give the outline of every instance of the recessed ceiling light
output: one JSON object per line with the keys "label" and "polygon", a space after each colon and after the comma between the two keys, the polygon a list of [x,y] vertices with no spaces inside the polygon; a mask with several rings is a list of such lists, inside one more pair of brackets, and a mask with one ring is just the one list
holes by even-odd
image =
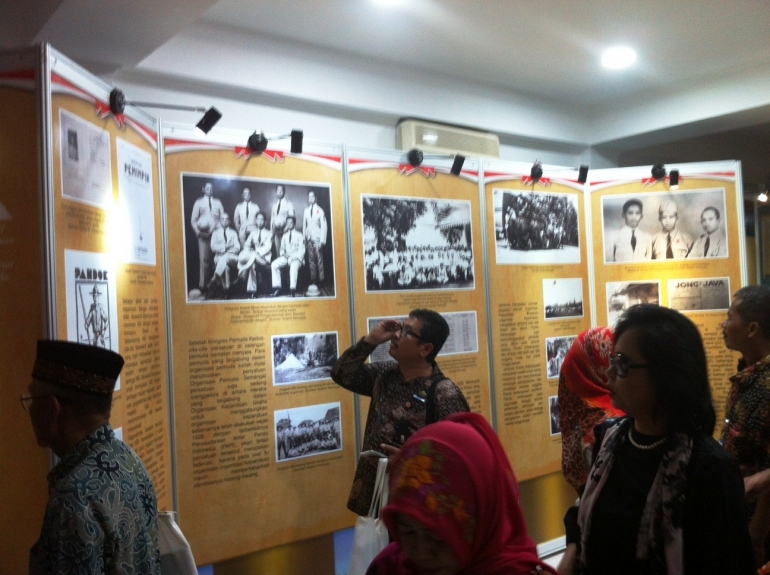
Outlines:
{"label": "recessed ceiling light", "polygon": [[636,61],[636,52],[630,48],[626,47],[612,47],[605,51],[602,56],[601,62],[604,67],[611,69],[620,69],[628,67]]}

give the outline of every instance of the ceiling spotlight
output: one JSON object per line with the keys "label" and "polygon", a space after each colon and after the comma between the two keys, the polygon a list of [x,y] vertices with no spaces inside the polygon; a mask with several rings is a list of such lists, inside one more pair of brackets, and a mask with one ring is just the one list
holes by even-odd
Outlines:
{"label": "ceiling spotlight", "polygon": [[579,168],[578,181],[579,183],[584,184],[586,183],[589,166],[587,165],[581,165]]}
{"label": "ceiling spotlight", "polygon": [[763,191],[757,196],[758,201],[763,202],[767,202],[768,198],[767,192]]}
{"label": "ceiling spotlight", "polygon": [[676,190],[679,186],[679,170],[671,170],[669,174],[669,181],[670,189]]}
{"label": "ceiling spotlight", "polygon": [[609,69],[622,69],[631,66],[636,60],[637,55],[635,51],[627,47],[618,46],[607,49],[603,54],[601,60],[603,66]]}
{"label": "ceiling spotlight", "polygon": [[268,140],[264,133],[260,131],[255,131],[248,139],[247,146],[253,153],[260,154],[266,150],[268,144]]}
{"label": "ceiling spotlight", "polygon": [[[652,177],[656,180],[660,180],[665,178],[667,174],[666,168],[665,168],[664,164],[654,164],[651,170]],[[677,177],[678,179],[678,174]]]}
{"label": "ceiling spotlight", "polygon": [[291,141],[291,145],[290,150],[292,154],[301,154],[303,149],[303,130],[292,130],[290,134]]}
{"label": "ceiling spotlight", "polygon": [[459,176],[461,172],[466,158],[462,155],[456,154],[452,166],[449,172],[454,175]]}
{"label": "ceiling spotlight", "polygon": [[419,167],[423,163],[424,157],[424,153],[419,149],[415,148],[410,150],[407,154],[407,159],[410,165],[414,167]]}
{"label": "ceiling spotlight", "polygon": [[542,163],[536,160],[531,169],[531,177],[533,184],[539,181],[543,174]]}
{"label": "ceiling spotlight", "polygon": [[210,106],[196,126],[196,130],[204,135],[208,133],[219,120],[221,119],[222,115],[216,108]]}

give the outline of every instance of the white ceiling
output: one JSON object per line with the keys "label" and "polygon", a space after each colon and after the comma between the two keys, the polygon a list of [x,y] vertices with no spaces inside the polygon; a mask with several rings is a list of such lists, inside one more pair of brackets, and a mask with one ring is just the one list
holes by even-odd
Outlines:
{"label": "white ceiling", "polygon": [[[199,84],[202,91],[254,95],[255,99],[272,95],[308,102],[315,97],[311,91],[279,94],[281,88],[265,88],[232,69],[217,75],[212,68],[228,68],[210,55],[196,54],[180,62],[180,51],[195,52],[197,40],[203,53],[226,37],[230,51],[242,44],[245,59],[268,46],[275,52],[313,54],[316,60],[365,74],[387,68],[392,79],[429,77],[448,94],[475,91],[514,106],[519,102],[589,124],[603,120],[594,137],[569,133],[562,139],[549,132],[544,138],[563,143],[614,145],[626,150],[657,144],[655,136],[677,127],[677,119],[658,120],[657,102],[677,102],[678,109],[694,111],[680,123],[696,126],[687,136],[732,130],[731,142],[742,139],[734,130],[750,127],[754,136],[770,118],[770,43],[770,3],[766,0],[593,0],[408,0],[398,8],[387,8],[365,0],[83,0],[0,0],[0,49],[46,41],[93,72],[107,78],[153,78],[158,85],[186,79],[188,89]],[[625,72],[609,72],[598,65],[603,48],[622,43],[637,49],[638,63]],[[353,118],[358,96],[341,97],[315,84],[317,101],[338,99],[348,118]],[[376,103],[360,102],[362,116],[380,111],[399,116],[399,106],[378,110]],[[614,129],[624,115],[635,115],[637,126]],[[172,55],[180,64],[159,66],[157,62]],[[448,110],[452,103],[444,96],[439,106]],[[678,136],[669,134],[659,141],[674,142]],[[649,122],[648,134],[637,125]],[[404,101],[411,95],[400,86]],[[660,105],[660,115],[671,114]],[[527,127],[528,135],[539,136]]]}

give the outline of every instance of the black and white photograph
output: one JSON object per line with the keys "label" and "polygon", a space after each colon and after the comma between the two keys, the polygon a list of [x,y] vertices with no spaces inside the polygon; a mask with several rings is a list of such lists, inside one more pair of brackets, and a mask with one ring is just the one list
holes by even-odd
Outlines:
{"label": "black and white photograph", "polygon": [[668,287],[669,307],[682,312],[695,311],[715,311],[724,312],[730,307],[731,299],[730,277],[713,277],[711,278],[700,278],[672,279],[668,280]]}
{"label": "black and white photograph", "polygon": [[459,200],[438,200],[362,195],[364,261],[367,292],[427,290],[454,290],[471,289],[475,288],[473,246],[470,202]]}
{"label": "black and white photograph", "polygon": [[543,295],[545,320],[552,320],[576,318],[584,317],[583,303],[583,278],[550,278],[543,280]]}
{"label": "black and white photograph", "polygon": [[550,379],[558,378],[562,364],[567,353],[576,339],[577,335],[563,336],[550,338],[546,338],[546,358],[547,378]]}
{"label": "black and white photograph", "polygon": [[606,282],[606,289],[608,312],[608,325],[614,327],[625,310],[634,305],[644,303],[660,305],[660,281],[646,281],[644,282]]}
{"label": "black and white photograph", "polygon": [[561,430],[558,396],[548,396],[549,411],[550,431],[550,436],[561,435]]}
{"label": "black and white photograph", "polygon": [[[452,355],[470,353],[478,353],[479,349],[478,340],[478,330],[477,315],[475,310],[470,311],[446,312],[440,314],[446,320],[450,328],[450,334],[436,358]],[[389,353],[390,347],[390,340],[379,345],[370,356],[371,363],[393,361]],[[369,332],[380,322],[387,319],[395,319],[403,323],[407,320],[409,316],[395,316],[391,317],[372,317],[366,318]]]}
{"label": "black and white photograph", "polygon": [[650,192],[627,195],[606,196],[602,198],[602,217],[604,256],[605,263],[639,263],[660,262],[669,260],[727,258],[729,254],[727,238],[726,205],[724,188],[677,192]]}
{"label": "black and white photograph", "polygon": [[338,357],[338,332],[326,332],[324,333],[311,333],[292,335],[280,335],[272,337],[273,379],[274,385],[280,385],[295,384],[330,379],[331,370]]}
{"label": "black and white photograph", "polygon": [[578,200],[577,194],[560,194],[493,189],[496,254],[496,264],[525,264],[580,263]]}
{"label": "black and white photograph", "polygon": [[338,451],[342,450],[342,433],[340,415],[340,402],[274,410],[276,457],[276,462],[291,460]]}
{"label": "black and white photograph", "polygon": [[304,297],[317,298],[336,298],[333,221],[330,185],[325,184],[185,173],[181,175],[185,241],[187,303],[288,299]]}

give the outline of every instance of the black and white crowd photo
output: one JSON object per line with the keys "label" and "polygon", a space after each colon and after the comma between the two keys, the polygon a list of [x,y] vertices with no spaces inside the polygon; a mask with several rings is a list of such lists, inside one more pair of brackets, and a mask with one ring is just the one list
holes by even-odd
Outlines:
{"label": "black and white crowd photo", "polygon": [[564,358],[574,342],[577,336],[564,336],[560,337],[546,338],[546,361],[547,375],[548,379],[558,378]]}
{"label": "black and white crowd photo", "polygon": [[495,216],[496,264],[525,264],[580,263],[578,201],[578,194],[560,194],[493,189]]}
{"label": "black and white crowd photo", "polygon": [[549,278],[543,280],[543,289],[544,315],[546,320],[562,319],[583,317],[584,313],[583,308],[583,282],[582,278]]}
{"label": "black and white crowd photo", "polygon": [[188,303],[213,301],[303,297],[336,298],[332,208],[330,185],[185,173],[182,177],[182,192],[185,239],[185,254]]}
{"label": "black and white crowd photo", "polygon": [[273,363],[273,377],[274,385],[280,385],[302,383],[330,379],[332,367],[338,358],[338,332],[326,332],[324,333],[311,333],[295,335],[281,335],[272,337]]}
{"label": "black and white crowd photo", "polygon": [[342,433],[340,417],[340,402],[277,410],[274,411],[276,455],[276,461],[282,461],[323,454],[342,450]]}
{"label": "black and white crowd photo", "polygon": [[548,396],[549,409],[550,435],[552,436],[561,434],[561,426],[560,417],[558,396]]}
{"label": "black and white crowd photo", "polygon": [[644,263],[688,259],[725,258],[729,256],[727,233],[725,189],[719,188],[678,192],[652,192],[627,195],[606,196],[602,198],[603,238],[605,263]]}
{"label": "black and white crowd photo", "polygon": [[475,288],[474,265],[470,202],[458,200],[438,200],[375,196],[362,195],[364,260],[366,277],[366,291],[453,290]]}

